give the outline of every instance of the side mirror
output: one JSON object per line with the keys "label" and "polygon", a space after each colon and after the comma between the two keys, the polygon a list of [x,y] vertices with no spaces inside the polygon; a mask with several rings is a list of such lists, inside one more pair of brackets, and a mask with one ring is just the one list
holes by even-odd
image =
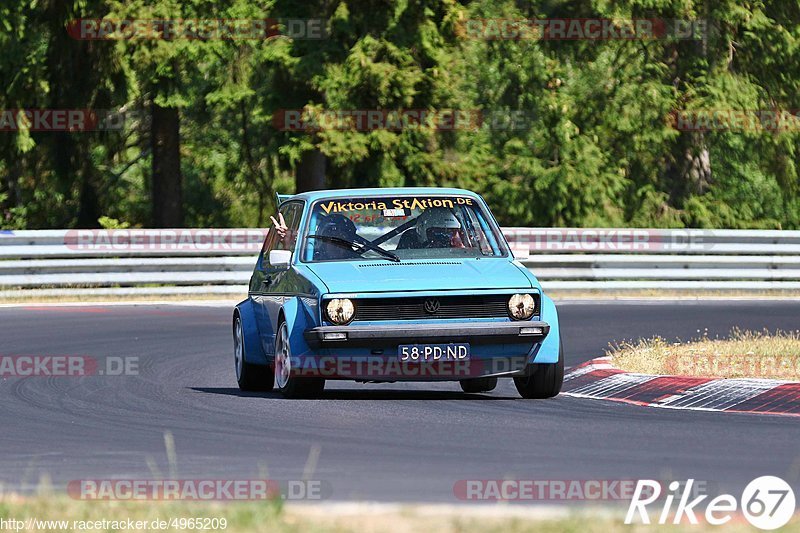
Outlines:
{"label": "side mirror", "polygon": [[269,262],[272,267],[279,268],[288,268],[290,264],[292,257],[292,251],[288,250],[271,250],[269,253]]}

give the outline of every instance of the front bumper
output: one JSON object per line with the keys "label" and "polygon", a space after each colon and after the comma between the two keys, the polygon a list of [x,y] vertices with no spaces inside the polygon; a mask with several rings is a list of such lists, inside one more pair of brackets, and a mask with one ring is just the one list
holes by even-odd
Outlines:
{"label": "front bumper", "polygon": [[[360,347],[382,346],[400,344],[448,343],[463,342],[473,344],[530,344],[542,342],[550,330],[550,325],[542,321],[518,321],[512,322],[460,323],[447,323],[400,325],[372,325],[322,326],[306,330],[303,337],[311,348]],[[346,338],[328,339],[326,335],[346,333]]]}

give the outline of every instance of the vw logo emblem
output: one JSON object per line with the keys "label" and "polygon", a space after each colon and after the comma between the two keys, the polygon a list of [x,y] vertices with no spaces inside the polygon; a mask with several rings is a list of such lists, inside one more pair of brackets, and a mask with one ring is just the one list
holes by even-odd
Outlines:
{"label": "vw logo emblem", "polygon": [[435,298],[425,299],[423,306],[426,313],[430,314],[434,314],[438,311],[440,307],[440,303],[438,299]]}

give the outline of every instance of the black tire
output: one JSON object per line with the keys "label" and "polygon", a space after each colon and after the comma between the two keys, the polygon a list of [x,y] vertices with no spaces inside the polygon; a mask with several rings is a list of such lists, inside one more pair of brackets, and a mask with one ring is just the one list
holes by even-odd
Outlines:
{"label": "black tire", "polygon": [[[309,398],[318,397],[323,392],[325,385],[325,379],[314,377],[299,377],[293,374],[291,367],[292,360],[289,343],[285,340],[288,335],[288,328],[285,322],[281,321],[278,326],[278,332],[275,345],[275,366],[273,372],[275,376],[275,385],[279,392],[286,398]],[[284,370],[285,360],[289,365],[288,370]]]}
{"label": "black tire", "polygon": [[557,396],[562,388],[564,373],[564,364],[563,345],[560,341],[558,360],[555,364],[550,363],[530,364],[527,375],[522,377],[514,377],[514,383],[519,393],[523,398],[530,399],[542,399],[551,398]]}
{"label": "black tire", "polygon": [[497,377],[485,377],[481,378],[477,378],[462,380],[459,382],[462,389],[465,393],[475,393],[488,392],[493,390],[496,388],[498,381]]}
{"label": "black tire", "polygon": [[234,317],[233,327],[234,347],[234,357],[235,371],[238,385],[240,390],[249,392],[253,391],[264,392],[272,391],[274,384],[274,374],[270,366],[266,365],[257,365],[246,362],[244,358],[244,354],[246,350],[240,316],[237,313]]}

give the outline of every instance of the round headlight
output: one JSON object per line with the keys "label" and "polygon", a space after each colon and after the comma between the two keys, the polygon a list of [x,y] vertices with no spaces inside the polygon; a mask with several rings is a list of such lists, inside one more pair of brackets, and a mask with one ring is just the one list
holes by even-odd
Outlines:
{"label": "round headlight", "polygon": [[509,313],[511,317],[517,320],[525,320],[530,318],[533,314],[535,310],[535,299],[529,294],[514,294],[509,300],[508,305]]}
{"label": "round headlight", "polygon": [[325,308],[328,319],[334,324],[343,325],[348,323],[352,320],[355,310],[353,302],[349,299],[331,299],[327,304]]}

